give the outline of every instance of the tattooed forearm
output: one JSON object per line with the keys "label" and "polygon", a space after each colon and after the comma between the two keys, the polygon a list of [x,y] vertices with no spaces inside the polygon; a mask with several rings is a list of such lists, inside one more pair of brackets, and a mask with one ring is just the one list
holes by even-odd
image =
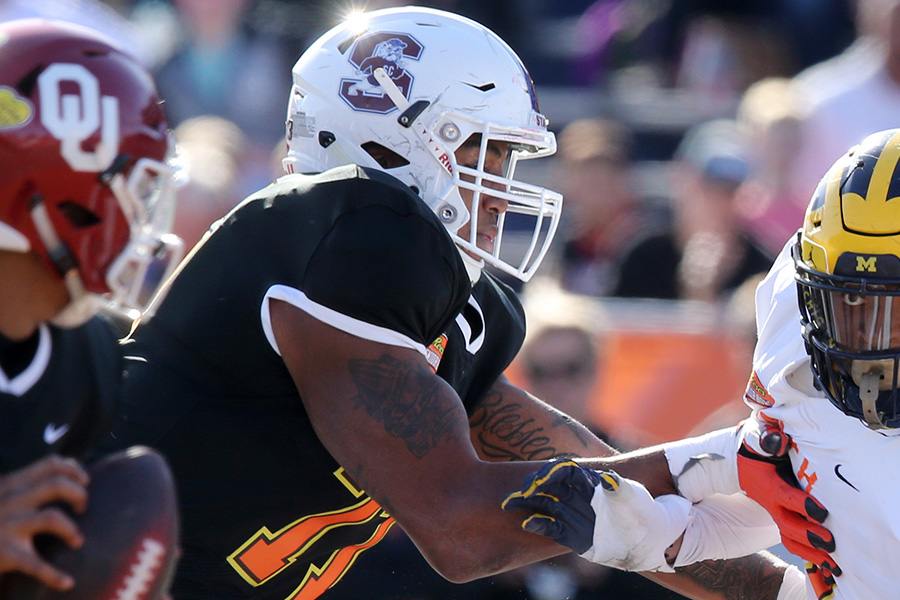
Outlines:
{"label": "tattooed forearm", "polygon": [[481,452],[484,457],[492,461],[518,461],[541,460],[548,460],[558,458],[577,458],[579,455],[557,452],[555,448],[549,447],[526,454],[504,446],[495,445],[490,443],[482,433],[477,436],[477,441],[480,445]]}
{"label": "tattooed forearm", "polygon": [[679,573],[686,574],[709,590],[717,591],[729,600],[743,600],[748,598],[775,599],[782,584],[783,571],[764,559],[762,555],[758,554],[726,561],[711,560],[676,569]]}
{"label": "tattooed forearm", "polygon": [[[533,418],[523,414],[522,405],[515,402],[507,402],[502,394],[494,388],[470,416],[469,425],[482,452],[485,456],[494,460],[545,460],[560,457],[578,456],[570,452],[561,452],[553,442],[550,433]],[[578,439],[587,434],[579,430],[577,425],[560,413],[552,423],[552,427],[563,426],[573,430]]]}
{"label": "tattooed forearm", "polygon": [[410,452],[418,458],[422,458],[448,436],[453,427],[453,423],[460,408],[445,396],[439,381],[428,370],[412,361],[401,361],[388,355],[376,360],[351,360],[349,365],[350,371],[359,391],[354,400],[355,407],[364,409],[370,416],[379,421],[390,435],[404,441]]}
{"label": "tattooed forearm", "polygon": [[594,437],[587,428],[570,417],[561,413],[560,414],[556,423],[566,426],[569,430],[586,449],[589,446],[590,440]]}

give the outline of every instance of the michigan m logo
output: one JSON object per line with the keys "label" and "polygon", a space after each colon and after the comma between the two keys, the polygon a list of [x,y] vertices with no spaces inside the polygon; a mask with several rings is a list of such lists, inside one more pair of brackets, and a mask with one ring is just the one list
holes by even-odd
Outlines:
{"label": "michigan m logo", "polygon": [[876,264],[877,256],[871,256],[867,258],[862,256],[856,256],[856,271],[860,272],[862,271],[873,272],[877,272]]}

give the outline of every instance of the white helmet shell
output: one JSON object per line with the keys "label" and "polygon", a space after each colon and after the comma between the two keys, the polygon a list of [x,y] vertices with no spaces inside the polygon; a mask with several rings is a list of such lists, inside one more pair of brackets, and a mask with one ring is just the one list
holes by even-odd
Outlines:
{"label": "white helmet shell", "polygon": [[[558,193],[513,179],[517,161],[554,154],[557,141],[538,109],[532,81],[519,58],[502,39],[482,25],[451,13],[419,7],[400,7],[359,14],[325,33],[300,57],[293,69],[293,85],[286,115],[288,152],[283,164],[287,173],[320,172],[349,163],[384,170],[414,189],[442,221],[459,246],[501,270],[525,281],[529,280],[546,253],[558,224],[563,197]],[[471,189],[476,207],[483,192],[507,201],[509,209],[497,220],[500,232],[490,253],[476,246],[477,224],[473,222],[466,239],[456,234],[472,217],[460,194],[460,188]],[[487,146],[493,140],[505,142],[511,150],[505,174],[493,175],[484,170]],[[458,165],[454,152],[473,135],[481,135],[481,154],[476,167]],[[512,228],[526,240],[501,256],[501,243],[508,214],[516,214]],[[368,151],[374,144],[402,156],[403,165],[380,165]]]}

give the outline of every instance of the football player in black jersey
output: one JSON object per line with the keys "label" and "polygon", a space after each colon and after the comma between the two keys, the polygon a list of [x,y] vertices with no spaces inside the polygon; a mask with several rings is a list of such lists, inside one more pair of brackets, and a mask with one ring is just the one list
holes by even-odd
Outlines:
{"label": "football player in black jersey", "polygon": [[170,150],[168,127],[152,80],[145,69],[99,34],[78,26],[37,19],[0,23],[0,322],[0,572],[18,570],[34,575],[51,588],[71,588],[71,578],[48,565],[35,552],[31,540],[39,533],[57,534],[72,546],[82,542],[74,522],[58,510],[43,507],[49,500],[63,500],[79,510],[85,506],[86,471],[77,463],[110,428],[122,370],[121,353],[112,324],[93,316],[104,303],[133,315],[142,308],[181,255],[179,240],[167,233],[173,212],[172,171],[165,163]]}
{"label": "football player in black jersey", "polygon": [[[358,15],[323,35],[296,62],[287,116],[287,175],[244,201],[210,229],[180,266],[152,321],[138,326],[127,344],[123,407],[107,443],[109,450],[142,442],[163,451],[179,485],[183,552],[171,594],[176,599],[234,599],[311,600],[328,593],[363,552],[379,542],[396,520],[435,569],[452,581],[467,581],[565,552],[550,539],[521,531],[521,516],[500,511],[500,501],[543,461],[560,456],[605,456],[613,451],[576,422],[508,382],[502,374],[522,344],[525,327],[523,308],[513,291],[484,269],[486,265],[528,281],[544,255],[557,226],[562,199],[558,193],[514,179],[517,161],[553,154],[556,142],[538,108],[530,78],[517,56],[500,38],[477,23],[440,11],[407,7]],[[666,582],[700,598],[724,598],[738,588],[757,598],[775,598],[783,568],[756,562],[757,569],[725,579],[712,567],[695,571],[693,580],[665,574]]]}

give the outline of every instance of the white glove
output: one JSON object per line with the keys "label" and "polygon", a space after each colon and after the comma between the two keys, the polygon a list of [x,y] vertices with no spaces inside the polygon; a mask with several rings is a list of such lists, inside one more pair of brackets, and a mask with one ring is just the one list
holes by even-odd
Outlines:
{"label": "white glove", "polygon": [[653,571],[674,572],[673,568],[666,563],[665,550],[684,532],[690,517],[691,502],[679,496],[665,495],[654,499],[643,485],[636,481],[624,478],[613,472],[601,473],[601,482],[596,487],[591,501],[596,517],[593,546],[580,556],[588,560],[628,571]]}

